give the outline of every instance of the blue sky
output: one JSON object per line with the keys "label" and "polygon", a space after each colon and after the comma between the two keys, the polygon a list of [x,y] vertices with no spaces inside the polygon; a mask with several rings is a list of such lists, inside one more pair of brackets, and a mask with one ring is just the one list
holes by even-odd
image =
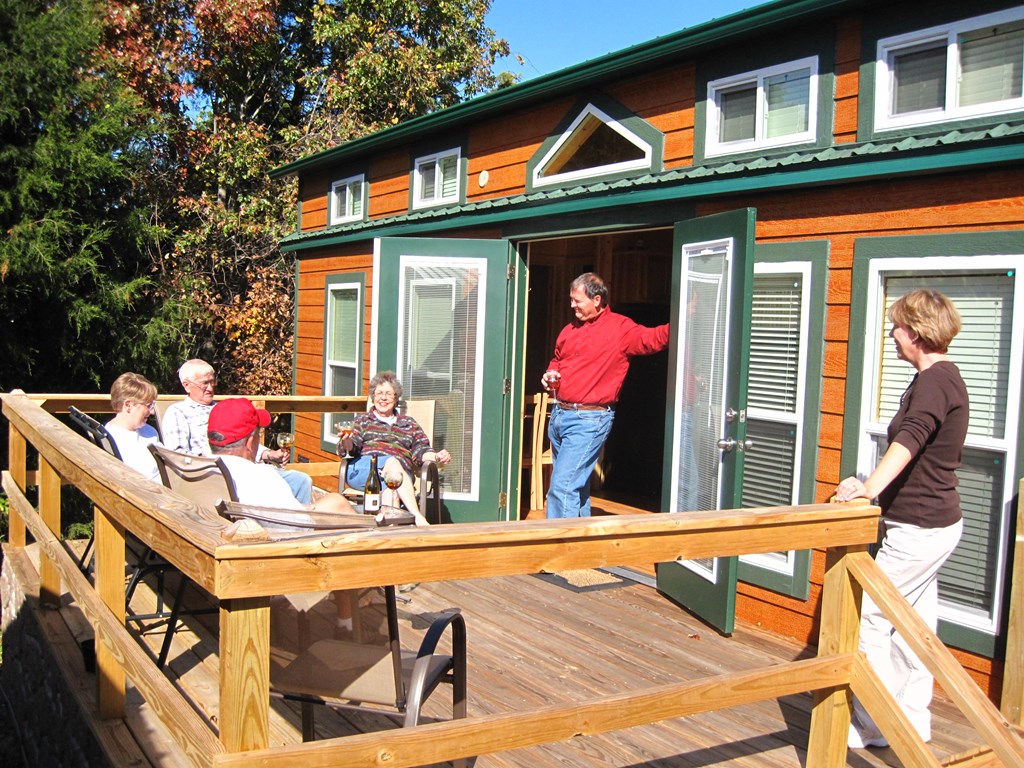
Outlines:
{"label": "blue sky", "polygon": [[520,74],[522,80],[527,80],[698,24],[748,8],[763,4],[764,0],[628,0],[493,0],[487,24],[509,42],[512,52],[525,59],[522,67],[514,59],[499,63],[497,71],[507,70]]}

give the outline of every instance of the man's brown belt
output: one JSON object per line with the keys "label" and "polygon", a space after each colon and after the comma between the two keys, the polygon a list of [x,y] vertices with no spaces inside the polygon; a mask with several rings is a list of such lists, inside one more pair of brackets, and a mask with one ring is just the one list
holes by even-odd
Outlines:
{"label": "man's brown belt", "polygon": [[571,403],[560,401],[556,402],[556,406],[565,410],[614,410],[615,404],[582,403]]}

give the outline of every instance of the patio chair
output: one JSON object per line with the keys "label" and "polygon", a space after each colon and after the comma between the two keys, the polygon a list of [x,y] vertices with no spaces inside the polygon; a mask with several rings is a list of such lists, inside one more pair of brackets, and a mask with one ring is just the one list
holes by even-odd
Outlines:
{"label": "patio chair", "polygon": [[[198,505],[213,509],[221,499],[237,501],[234,483],[221,458],[194,456],[173,451],[159,444],[152,444],[148,446],[156,462],[163,485]],[[191,581],[182,573],[173,603],[164,637],[157,661],[158,667],[163,667],[169,653],[174,632],[180,619],[185,591]]]}
{"label": "patio chair", "polygon": [[[157,553],[129,533],[126,543],[127,548],[135,557],[135,562],[129,565],[131,575],[127,584],[125,594],[125,604],[129,611],[131,602],[138,585],[148,574],[155,574],[157,578],[155,590],[156,603],[155,610],[150,613],[129,613],[126,617],[126,621],[136,623],[169,619],[173,612],[166,608],[164,597],[164,578],[167,572],[178,570]],[[74,406],[69,406],[69,412],[72,422],[81,429],[87,438],[119,460],[122,458],[115,442],[103,424]],[[89,540],[79,561],[79,568],[88,575],[92,568],[92,550],[94,543],[94,535]]]}
{"label": "patio chair", "polygon": [[[440,523],[442,506],[439,468],[435,461],[426,461],[421,467],[419,477],[414,479],[420,514],[431,523]],[[403,413],[415,419],[427,436],[428,440],[433,444],[435,400],[408,400],[403,402]],[[348,459],[341,455],[338,478],[338,492],[352,499],[360,500],[364,491],[348,485],[346,479]]]}
{"label": "patio chair", "polygon": [[[69,409],[69,415],[72,421],[90,441],[110,454],[120,461],[122,457],[115,442],[102,423],[72,405]],[[89,539],[79,559],[79,569],[87,575],[92,569],[92,551],[94,543],[94,534]]]}
{"label": "patio chair", "polygon": [[[321,639],[304,648],[282,669],[271,669],[271,688],[275,696],[301,703],[303,741],[315,740],[314,704],[332,708],[384,714],[407,727],[419,724],[423,703],[442,682],[452,686],[452,719],[464,718],[467,713],[467,664],[465,619],[457,608],[447,610],[434,619],[416,652],[401,647],[395,586],[387,586],[383,588],[386,613],[387,638],[381,643],[365,642],[357,634],[353,640]],[[451,653],[438,652],[438,643],[449,629],[451,633]]]}

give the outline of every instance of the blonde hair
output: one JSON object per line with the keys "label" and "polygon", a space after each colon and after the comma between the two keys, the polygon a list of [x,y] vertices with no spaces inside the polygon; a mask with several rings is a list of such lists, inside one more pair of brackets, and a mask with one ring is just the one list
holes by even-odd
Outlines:
{"label": "blonde hair", "polygon": [[116,413],[121,411],[126,401],[130,400],[143,404],[148,404],[154,402],[157,396],[157,387],[142,375],[131,372],[126,372],[119,376],[114,382],[110,390],[112,410]]}
{"label": "blonde hair", "polygon": [[916,289],[908,292],[894,303],[888,311],[888,318],[893,323],[906,326],[917,335],[927,351],[945,353],[952,341],[961,329],[961,317],[954,304],[941,292],[933,290]]}

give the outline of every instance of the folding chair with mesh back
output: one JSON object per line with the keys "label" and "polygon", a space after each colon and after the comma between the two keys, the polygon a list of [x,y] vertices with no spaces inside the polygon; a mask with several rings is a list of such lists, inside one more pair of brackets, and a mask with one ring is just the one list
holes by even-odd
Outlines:
{"label": "folding chair with mesh back", "polygon": [[[149,449],[155,459],[163,485],[196,504],[213,510],[220,500],[238,501],[234,483],[222,460],[216,457],[194,456],[174,451],[157,444],[150,444]],[[158,666],[162,667],[166,661],[177,624],[180,618],[185,590],[190,580],[182,574],[172,608],[158,660]]]}
{"label": "folding chair with mesh back", "polygon": [[[126,617],[126,621],[137,623],[168,619],[172,612],[165,609],[164,596],[164,574],[177,569],[164,559],[151,548],[129,535],[127,546],[135,557],[135,562],[130,564],[131,574],[125,593],[125,604],[129,608],[136,589],[143,578],[152,573],[156,575],[157,581],[155,589],[156,606],[152,613],[130,613]],[[74,406],[69,406],[69,412],[72,422],[81,429],[87,438],[119,460],[122,458],[116,443],[103,424]],[[83,573],[88,573],[92,567],[91,555],[95,537],[90,537],[79,561],[79,566]]]}
{"label": "folding chair with mesh back", "polygon": [[[291,661],[279,669],[271,667],[271,686],[273,695],[302,703],[303,741],[315,739],[314,705],[324,705],[330,708],[385,714],[407,727],[419,724],[423,704],[442,682],[452,686],[452,719],[464,718],[467,713],[467,648],[465,620],[458,608],[449,609],[434,618],[417,651],[403,649],[401,644],[395,586],[387,586],[383,588],[385,601],[387,636],[384,642],[373,643],[357,637],[352,640],[329,638],[318,640],[300,650]],[[438,645],[449,629],[451,634],[451,653],[439,652]]]}
{"label": "folding chair with mesh back", "polygon": [[[103,424],[72,405],[69,409],[69,414],[72,421],[84,434],[89,440],[119,460],[123,459],[115,442]],[[79,567],[82,572],[88,574],[92,567],[91,562],[92,549],[94,544],[94,536],[90,536],[89,540],[79,559]]]}

